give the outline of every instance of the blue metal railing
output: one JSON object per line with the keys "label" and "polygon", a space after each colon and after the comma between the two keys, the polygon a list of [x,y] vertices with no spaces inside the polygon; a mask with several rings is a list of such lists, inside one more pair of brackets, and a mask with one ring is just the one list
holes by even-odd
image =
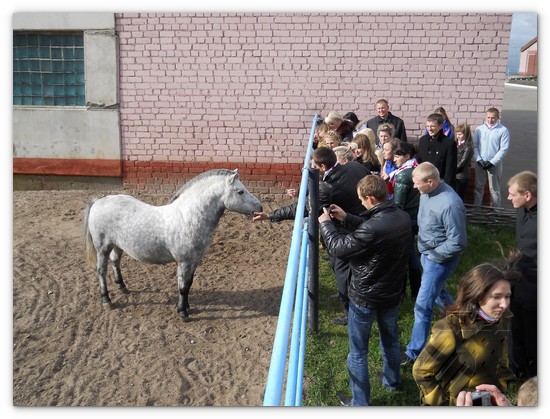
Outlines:
{"label": "blue metal railing", "polygon": [[281,301],[270,366],[264,397],[264,406],[279,406],[281,403],[292,313],[294,306],[294,321],[292,327],[292,336],[287,378],[285,401],[285,406],[297,406],[301,405],[306,333],[306,322],[308,306],[308,297],[306,276],[308,272],[308,220],[304,216],[309,176],[309,168],[313,146],[313,139],[318,117],[317,113],[314,117],[303,168],[301,181],[286,274]]}

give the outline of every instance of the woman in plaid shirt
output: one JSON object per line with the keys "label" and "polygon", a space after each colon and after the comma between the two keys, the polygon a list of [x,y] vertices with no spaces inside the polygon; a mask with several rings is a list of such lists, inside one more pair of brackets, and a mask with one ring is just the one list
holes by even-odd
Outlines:
{"label": "woman in plaid shirt", "polygon": [[[421,401],[423,405],[456,405],[456,397],[461,390],[473,391],[478,384],[493,384],[503,392],[507,391],[508,382],[516,378],[509,367],[508,346],[511,313],[508,309],[510,303],[511,285],[517,276],[517,271],[511,265],[502,270],[490,263],[484,263],[473,268],[462,278],[455,303],[448,308],[446,317],[434,323],[431,336],[413,366],[413,376],[421,392]],[[518,260],[515,254],[513,260]]]}

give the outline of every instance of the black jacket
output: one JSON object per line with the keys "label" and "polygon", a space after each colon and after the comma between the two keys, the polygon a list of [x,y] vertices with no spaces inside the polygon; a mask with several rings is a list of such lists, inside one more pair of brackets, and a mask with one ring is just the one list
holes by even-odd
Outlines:
{"label": "black jacket", "polygon": [[456,179],[466,180],[470,178],[470,171],[471,161],[474,154],[473,145],[468,145],[466,142],[457,148],[457,170]]}
{"label": "black jacket", "polygon": [[353,233],[345,234],[338,231],[338,226],[331,222],[325,222],[320,225],[321,234],[327,247],[329,253],[339,258],[350,260],[352,277],[348,293],[351,300],[358,305],[375,309],[392,307],[398,304],[400,300],[402,285],[402,277],[406,272],[408,261],[409,249],[412,239],[410,219],[409,215],[397,207],[393,201],[386,201],[369,210],[365,219],[351,214],[346,215],[345,226]]}
{"label": "black jacket", "polygon": [[390,123],[394,126],[395,130],[394,137],[400,138],[402,142],[403,141],[407,142],[407,138],[405,125],[402,119],[394,115],[390,111],[385,119],[384,119],[379,116],[372,118],[367,121],[367,127],[373,130],[376,136],[376,145],[379,146],[379,140],[377,134],[378,126],[383,123]]}
{"label": "black jacket", "polygon": [[353,137],[354,124],[350,121],[344,119],[341,124],[336,131],[340,136],[341,137],[341,141],[352,141]]}
{"label": "black jacket", "polygon": [[513,285],[512,294],[512,300],[535,310],[537,306],[537,204],[530,209],[519,208],[517,212],[516,227],[516,237],[517,247],[522,255],[517,265],[522,275],[522,280]]}
{"label": "black jacket", "polygon": [[[362,214],[366,211],[358,197],[356,190],[359,180],[370,174],[363,165],[352,160],[344,165],[337,164],[319,185],[319,216],[322,212],[322,208],[331,204],[336,204],[347,212],[358,215]],[[297,202],[293,204],[280,208],[270,213],[269,217],[271,221],[281,221],[295,218],[296,214]]]}
{"label": "black jacket", "polygon": [[422,136],[419,140],[418,147],[418,151],[415,157],[418,163],[426,162],[430,162],[436,166],[439,171],[440,177],[443,180],[454,189],[456,183],[457,161],[457,147],[455,141],[445,136],[442,129],[433,139],[428,135]]}

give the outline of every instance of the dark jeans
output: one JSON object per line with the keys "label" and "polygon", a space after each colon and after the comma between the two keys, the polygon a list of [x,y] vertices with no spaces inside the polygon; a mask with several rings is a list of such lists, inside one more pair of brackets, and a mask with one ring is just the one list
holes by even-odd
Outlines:
{"label": "dark jeans", "polygon": [[340,302],[345,313],[347,315],[349,307],[348,289],[351,279],[351,268],[349,262],[333,256],[329,252],[329,260],[332,268],[335,274],[336,279],[336,283],[339,295]]}
{"label": "dark jeans", "polygon": [[536,309],[530,309],[512,300],[510,306],[510,310],[514,315],[511,322],[511,327],[512,337],[511,341],[510,362],[512,368],[518,378],[524,379],[532,377],[537,375],[537,313]]}
{"label": "dark jeans", "polygon": [[408,272],[405,272],[403,276],[403,282],[402,295],[406,295],[407,283],[409,283],[411,292],[411,297],[416,298],[420,287],[421,279],[421,265],[416,243],[416,236],[418,233],[417,219],[411,219],[411,224],[413,236],[409,250],[408,267]]}
{"label": "dark jeans", "polygon": [[462,200],[464,203],[466,193],[469,185],[469,178],[461,179],[456,178],[456,186],[455,190],[456,192]]}
{"label": "dark jeans", "polygon": [[350,303],[348,319],[349,352],[347,360],[352,398],[351,406],[368,406],[370,402],[370,386],[368,362],[369,342],[373,323],[376,319],[378,324],[383,364],[382,370],[383,376],[383,386],[390,391],[402,389],[402,380],[400,374],[400,350],[398,336],[398,305],[390,308],[378,309],[372,309]]}

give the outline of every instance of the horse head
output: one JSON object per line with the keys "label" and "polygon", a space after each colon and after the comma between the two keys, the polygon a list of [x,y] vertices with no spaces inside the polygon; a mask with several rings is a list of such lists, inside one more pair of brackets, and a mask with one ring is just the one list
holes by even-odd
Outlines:
{"label": "horse head", "polygon": [[254,212],[262,212],[262,206],[259,200],[254,195],[249,192],[240,180],[238,174],[237,169],[236,169],[226,177],[226,186],[223,198],[224,205],[227,210],[249,215],[250,215]]}

